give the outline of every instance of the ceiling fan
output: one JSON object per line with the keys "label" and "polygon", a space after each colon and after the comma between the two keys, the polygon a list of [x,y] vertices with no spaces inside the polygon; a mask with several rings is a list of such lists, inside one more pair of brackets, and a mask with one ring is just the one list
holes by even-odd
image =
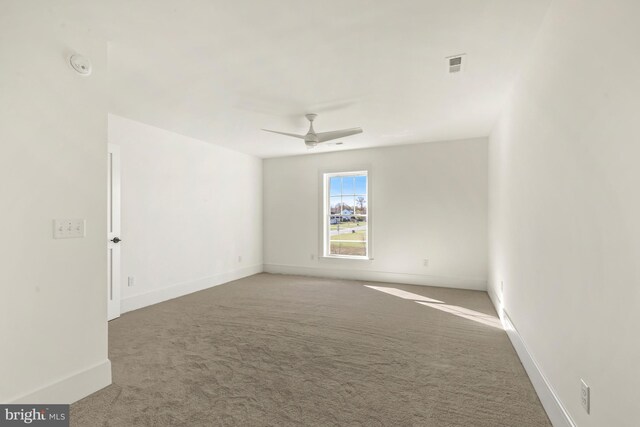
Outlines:
{"label": "ceiling fan", "polygon": [[317,116],[317,114],[306,114],[305,117],[310,121],[310,128],[306,135],[302,135],[271,130],[261,129],[265,131],[303,139],[308,149],[314,148],[319,144],[332,140],[358,134],[363,132],[361,127],[332,131],[316,133],[313,127],[313,122]]}

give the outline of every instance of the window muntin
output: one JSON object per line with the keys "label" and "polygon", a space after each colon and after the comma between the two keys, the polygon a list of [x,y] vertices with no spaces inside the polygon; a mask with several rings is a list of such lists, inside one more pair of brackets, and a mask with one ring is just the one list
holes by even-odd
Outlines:
{"label": "window muntin", "polygon": [[326,174],[324,182],[325,188],[324,226],[325,234],[324,250],[325,256],[334,257],[357,258],[369,258],[369,217],[368,194],[368,176],[367,171],[356,171],[354,172],[346,172]]}

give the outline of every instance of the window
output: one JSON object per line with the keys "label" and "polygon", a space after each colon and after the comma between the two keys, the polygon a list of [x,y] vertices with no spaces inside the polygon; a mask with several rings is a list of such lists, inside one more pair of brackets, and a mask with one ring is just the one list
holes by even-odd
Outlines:
{"label": "window", "polygon": [[370,253],[369,246],[369,218],[368,191],[368,176],[367,171],[357,171],[353,172],[331,173],[324,174],[324,255],[329,257],[368,258]]}

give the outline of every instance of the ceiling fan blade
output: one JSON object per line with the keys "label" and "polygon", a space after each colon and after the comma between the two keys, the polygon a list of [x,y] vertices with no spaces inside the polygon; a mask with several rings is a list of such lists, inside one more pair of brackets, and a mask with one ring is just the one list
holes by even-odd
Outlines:
{"label": "ceiling fan blade", "polygon": [[318,142],[323,142],[348,136],[358,134],[363,132],[362,128],[353,128],[349,129],[317,133]]}
{"label": "ceiling fan blade", "polygon": [[265,129],[261,129],[264,131],[289,136],[298,138],[303,139],[305,138],[305,135],[301,135],[297,134],[283,132]]}

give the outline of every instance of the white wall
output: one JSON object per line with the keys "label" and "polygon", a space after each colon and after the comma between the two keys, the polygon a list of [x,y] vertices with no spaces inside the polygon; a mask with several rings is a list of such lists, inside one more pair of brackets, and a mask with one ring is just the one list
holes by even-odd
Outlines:
{"label": "white wall", "polygon": [[[540,369],[575,422],[581,426],[638,426],[637,404],[640,381],[640,344],[638,328],[640,324],[640,145],[638,138],[640,103],[640,30],[640,3],[634,0],[610,2],[555,0],[552,5],[528,63],[490,140],[490,205],[491,231],[490,292],[496,301],[500,300]],[[579,403],[581,377],[592,387],[592,414],[588,416]],[[504,281],[504,293],[499,289]]]}
{"label": "white wall", "polygon": [[[0,187],[2,235],[0,251],[0,402],[69,403],[111,383],[110,363],[107,358],[106,284],[106,167],[107,151],[106,44],[88,24],[81,3],[63,2],[4,0],[0,6]],[[86,238],[53,240],[53,218],[86,218]],[[68,55],[75,50],[86,55],[93,61],[94,71],[90,77],[79,77],[67,64]]]}
{"label": "white wall", "polygon": [[[264,187],[265,271],[376,280],[478,289],[486,289],[487,259],[487,139],[475,139],[359,150],[270,159],[264,160]],[[374,260],[319,259],[320,184],[319,171],[357,170],[370,166],[370,212],[372,216],[373,252]],[[429,258],[429,267],[422,266],[424,258]]]}
{"label": "white wall", "polygon": [[[120,146],[122,174],[122,286],[123,310],[127,311],[262,271],[262,163],[261,159],[114,115],[109,115],[109,142]],[[127,276],[135,276],[135,286],[127,287]]]}

